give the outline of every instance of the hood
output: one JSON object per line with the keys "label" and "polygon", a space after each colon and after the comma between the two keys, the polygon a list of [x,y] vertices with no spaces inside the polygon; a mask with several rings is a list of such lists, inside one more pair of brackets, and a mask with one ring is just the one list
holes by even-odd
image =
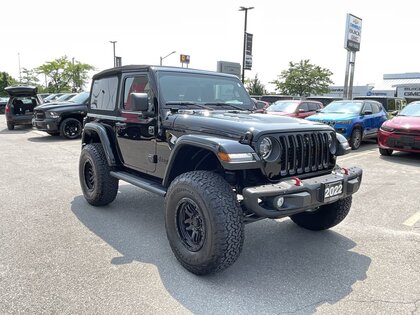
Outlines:
{"label": "hood", "polygon": [[285,112],[279,111],[281,112],[267,112],[268,115],[285,116],[293,117],[297,114],[293,113]]}
{"label": "hood", "polygon": [[418,130],[420,131],[420,117],[410,116],[396,116],[390,120],[385,122],[386,126],[392,128],[401,129],[401,128],[405,129]]}
{"label": "hood", "polygon": [[317,130],[333,130],[329,126],[319,123],[315,123],[296,118],[253,113],[239,112],[213,111],[184,111],[173,114],[169,114],[167,121],[173,124],[173,128],[186,132],[212,134],[227,137],[239,138],[244,136],[248,131],[253,133],[254,138],[264,134],[294,131]]}
{"label": "hood", "polygon": [[76,106],[80,106],[83,104],[78,104],[71,102],[60,102],[58,103],[48,103],[42,104],[34,108],[34,110],[46,110],[59,109],[65,107]]}
{"label": "hood", "polygon": [[355,118],[360,115],[358,115],[353,113],[320,113],[313,115],[306,118],[307,120],[316,121],[335,121],[350,120]]}

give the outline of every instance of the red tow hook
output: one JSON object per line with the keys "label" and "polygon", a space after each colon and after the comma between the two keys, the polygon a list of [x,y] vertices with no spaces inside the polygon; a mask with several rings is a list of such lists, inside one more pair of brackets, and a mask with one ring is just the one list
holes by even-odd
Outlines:
{"label": "red tow hook", "polygon": [[295,186],[302,186],[302,181],[297,177],[292,177],[292,178],[295,182]]}
{"label": "red tow hook", "polygon": [[347,168],[343,168],[345,167],[341,168],[341,170],[342,174],[347,175],[349,175],[349,169]]}

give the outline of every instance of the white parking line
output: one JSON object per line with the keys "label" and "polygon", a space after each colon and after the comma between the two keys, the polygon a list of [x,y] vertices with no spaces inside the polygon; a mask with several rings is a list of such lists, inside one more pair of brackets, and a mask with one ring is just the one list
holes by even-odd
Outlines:
{"label": "white parking line", "polygon": [[376,148],[375,150],[370,150],[366,152],[358,153],[353,153],[346,157],[340,158],[339,157],[339,161],[343,161],[359,157],[371,154],[375,154],[377,152]]}
{"label": "white parking line", "polygon": [[411,227],[415,225],[420,219],[420,211],[419,211],[413,215],[403,222],[404,225]]}

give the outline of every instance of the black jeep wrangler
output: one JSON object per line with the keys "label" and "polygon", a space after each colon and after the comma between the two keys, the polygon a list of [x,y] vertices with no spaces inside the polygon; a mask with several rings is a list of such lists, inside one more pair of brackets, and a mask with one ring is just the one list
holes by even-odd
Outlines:
{"label": "black jeep wrangler", "polygon": [[190,272],[201,275],[225,269],[236,261],[241,251],[244,238],[244,224],[267,218],[289,217],[299,226],[312,230],[323,230],[334,226],[343,220],[351,208],[352,196],[359,188],[363,176],[360,168],[338,168],[335,156],[345,154],[350,149],[346,140],[329,126],[292,118],[253,113],[254,104],[237,77],[225,74],[187,69],[151,66],[124,66],[103,71],[93,77],[88,113],[84,123],[79,170],[80,181],[84,196],[89,203],[95,206],[105,206],[117,197],[119,179],[165,197],[165,221],[167,237],[177,259]]}

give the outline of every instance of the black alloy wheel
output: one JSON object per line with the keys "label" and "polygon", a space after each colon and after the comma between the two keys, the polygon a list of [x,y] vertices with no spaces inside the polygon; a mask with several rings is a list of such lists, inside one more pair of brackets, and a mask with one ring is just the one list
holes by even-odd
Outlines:
{"label": "black alloy wheel", "polygon": [[63,136],[68,139],[75,139],[81,136],[82,126],[81,122],[78,119],[74,118],[67,118],[62,122],[60,127],[60,131]]}
{"label": "black alloy wheel", "polygon": [[86,184],[86,186],[89,191],[93,191],[95,187],[95,174],[94,169],[90,160],[86,160],[84,164],[83,171],[84,176],[84,180]]}
{"label": "black alloy wheel", "polygon": [[355,128],[352,133],[349,143],[351,147],[353,150],[357,150],[360,146],[362,142],[362,130],[359,128]]}
{"label": "black alloy wheel", "polygon": [[177,209],[177,215],[176,217],[178,234],[180,238],[183,245],[190,251],[195,252],[201,249],[204,243],[206,236],[206,228],[204,219],[201,213],[202,213],[198,206],[192,199],[188,198],[182,198],[178,204]]}

